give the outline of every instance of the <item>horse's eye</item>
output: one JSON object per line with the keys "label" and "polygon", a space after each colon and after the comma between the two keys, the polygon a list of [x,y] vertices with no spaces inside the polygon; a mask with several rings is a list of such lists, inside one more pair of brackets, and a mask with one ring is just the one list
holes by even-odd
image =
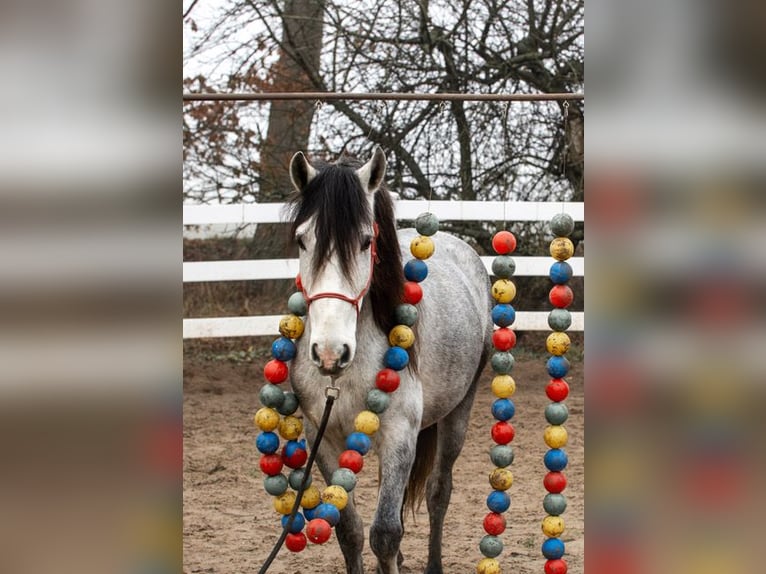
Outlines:
{"label": "horse's eye", "polygon": [[296,237],[296,239],[298,245],[301,250],[305,250],[306,248],[301,236]]}
{"label": "horse's eye", "polygon": [[362,251],[366,251],[370,247],[372,242],[372,238],[371,236],[367,236],[364,240],[362,244]]}

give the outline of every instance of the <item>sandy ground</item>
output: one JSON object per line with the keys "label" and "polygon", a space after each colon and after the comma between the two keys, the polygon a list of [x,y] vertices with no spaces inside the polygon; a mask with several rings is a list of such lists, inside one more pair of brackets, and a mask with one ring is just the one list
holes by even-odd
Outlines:
{"label": "sandy ground", "polygon": [[[262,361],[239,364],[186,357],[184,375],[184,574],[257,572],[281,530],[270,496],[264,491],[254,442],[257,432],[251,417],[260,406],[257,395],[262,381]],[[540,526],[545,513],[542,507],[545,445],[541,434],[547,424],[542,413],[549,402],[544,391],[548,378],[545,369],[545,357],[518,358],[512,374],[517,382],[514,448],[517,457],[511,466],[515,482],[509,491],[512,502],[506,517],[509,525],[502,537],[505,549],[499,558],[505,572],[542,574],[544,561],[540,548],[544,537]],[[482,520],[487,511],[484,501],[490,489],[487,477],[493,467],[489,459],[492,394],[489,387],[491,372],[488,367],[482,378],[465,447],[455,466],[453,498],[446,519],[444,543],[444,572],[461,574],[473,572],[480,557],[478,543],[483,535]],[[565,426],[569,432],[566,498],[569,505],[563,517],[567,528],[561,538],[565,542],[570,574],[583,573],[584,544],[583,501],[584,479],[584,404],[582,363],[574,363],[568,377],[571,389],[567,402],[571,414]],[[345,573],[341,553],[334,535],[325,546],[308,545],[305,551],[295,555],[283,548],[269,572],[276,574]],[[408,517],[405,526],[403,573],[423,572],[427,554],[428,518],[425,505],[415,517]],[[368,454],[355,494],[367,531],[376,503],[377,459]],[[374,572],[375,557],[367,544],[363,553],[367,571]],[[315,470],[315,480],[320,487],[323,483]]]}

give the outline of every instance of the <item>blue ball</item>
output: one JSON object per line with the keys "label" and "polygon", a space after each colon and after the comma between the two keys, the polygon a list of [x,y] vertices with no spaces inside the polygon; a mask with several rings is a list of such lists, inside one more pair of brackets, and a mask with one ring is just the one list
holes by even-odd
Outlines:
{"label": "blue ball", "polygon": [[[293,520],[292,524],[289,530],[289,533],[296,534],[302,531],[305,525],[305,519],[301,513],[296,513]],[[283,529],[287,526],[289,515],[285,515],[281,519]]]}
{"label": "blue ball", "polygon": [[565,469],[568,463],[568,458],[566,452],[560,449],[549,449],[544,456],[544,464],[548,470],[556,472]]}
{"label": "blue ball", "polygon": [[291,339],[285,337],[280,337],[273,342],[271,350],[273,358],[286,362],[292,360],[296,354],[296,347]]}
{"label": "blue ball", "polygon": [[490,511],[497,513],[505,512],[510,506],[510,497],[506,492],[495,490],[489,494],[487,498],[487,506]]}
{"label": "blue ball", "polygon": [[495,419],[503,421],[511,419],[515,413],[515,406],[513,402],[506,398],[496,399],[492,405],[492,413]]}
{"label": "blue ball", "polygon": [[288,459],[295,455],[297,449],[306,450],[306,439],[302,439],[298,441],[294,440],[290,440],[286,442],[284,449],[284,456]]}
{"label": "blue ball", "polygon": [[428,276],[428,266],[424,261],[416,259],[411,259],[404,265],[404,274],[407,280],[415,282],[421,282]]}
{"label": "blue ball", "polygon": [[264,454],[272,454],[276,452],[279,446],[279,438],[275,432],[261,432],[256,439],[256,447],[258,451]]}
{"label": "blue ball", "polygon": [[359,432],[354,432],[349,435],[346,440],[346,447],[347,449],[356,451],[362,455],[366,455],[371,447],[371,440],[366,434]]}
{"label": "blue ball", "polygon": [[406,350],[396,346],[394,347],[390,347],[386,352],[384,356],[384,362],[387,367],[397,371],[401,370],[409,363],[409,356]]}
{"label": "blue ball", "polygon": [[559,538],[547,538],[542,545],[542,553],[545,558],[549,560],[553,560],[560,559],[564,555],[565,549],[564,543]]}
{"label": "blue ball", "polygon": [[565,284],[570,280],[573,274],[573,270],[570,264],[565,261],[557,261],[551,265],[549,276],[553,283],[558,284]]}
{"label": "blue ball", "polygon": [[305,509],[303,510],[303,514],[304,516],[306,521],[310,521],[314,519],[316,516],[315,517],[317,507],[312,508],[314,509]]}
{"label": "blue ball", "polygon": [[511,325],[515,319],[515,309],[509,304],[496,304],[493,308],[491,313],[493,322],[500,327],[506,327]]}
{"label": "blue ball", "polygon": [[340,512],[336,506],[328,503],[320,503],[314,510],[314,518],[321,518],[327,521],[332,527],[336,526],[340,519]]}
{"label": "blue ball", "polygon": [[553,378],[563,378],[569,372],[570,364],[566,357],[562,356],[551,356],[546,363],[547,373]]}

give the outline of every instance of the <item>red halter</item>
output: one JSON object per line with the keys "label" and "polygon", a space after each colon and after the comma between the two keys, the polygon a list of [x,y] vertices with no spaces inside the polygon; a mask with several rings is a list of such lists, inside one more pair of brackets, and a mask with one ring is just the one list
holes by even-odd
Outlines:
{"label": "red halter", "polygon": [[374,270],[374,266],[379,260],[377,253],[376,244],[379,231],[378,225],[374,221],[373,226],[374,234],[371,242],[370,251],[371,262],[369,274],[365,286],[356,298],[351,297],[340,293],[332,292],[321,292],[310,297],[303,286],[299,275],[297,279],[297,283],[304,297],[307,307],[314,301],[325,298],[333,298],[342,300],[351,304],[355,307],[357,314],[359,313],[359,304],[361,300],[367,293],[371,284]]}

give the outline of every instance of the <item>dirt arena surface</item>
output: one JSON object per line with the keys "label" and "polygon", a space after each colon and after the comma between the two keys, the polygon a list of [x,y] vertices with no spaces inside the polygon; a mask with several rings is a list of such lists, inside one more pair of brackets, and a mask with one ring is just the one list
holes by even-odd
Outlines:
{"label": "dirt arena surface", "polygon": [[[184,574],[235,574],[258,571],[280,533],[279,517],[273,509],[272,498],[264,491],[254,442],[258,432],[251,419],[259,407],[258,392],[263,383],[262,368],[266,358],[243,362],[203,359],[186,352],[184,368]],[[541,482],[546,471],[542,459],[547,448],[541,436],[545,427],[544,408],[550,402],[543,391],[549,379],[545,370],[545,356],[518,353],[512,374],[517,383],[514,442],[515,459],[510,468],[514,474],[507,530],[501,535],[505,548],[499,559],[505,573],[542,574],[545,560],[541,553],[544,486]],[[477,546],[483,534],[482,521],[487,511],[485,500],[491,489],[487,477],[493,466],[489,459],[492,394],[490,390],[491,371],[488,366],[481,380],[465,446],[455,466],[453,496],[446,519],[444,542],[444,570],[451,574],[472,574],[481,555]],[[584,442],[584,403],[582,362],[574,362],[567,378],[571,389],[567,400],[570,416],[565,425],[569,433],[567,479],[564,541],[570,574],[581,574],[584,570]],[[295,555],[283,548],[269,572],[274,574],[345,573],[342,555],[334,535],[325,546],[308,545],[304,551]],[[424,504],[415,517],[408,516],[405,525],[403,573],[422,573],[427,559],[428,516]],[[375,455],[368,455],[355,492],[367,537],[377,495],[377,461]],[[367,543],[364,552],[366,571],[374,572],[375,558]],[[324,483],[316,470],[313,475],[320,489]]]}

